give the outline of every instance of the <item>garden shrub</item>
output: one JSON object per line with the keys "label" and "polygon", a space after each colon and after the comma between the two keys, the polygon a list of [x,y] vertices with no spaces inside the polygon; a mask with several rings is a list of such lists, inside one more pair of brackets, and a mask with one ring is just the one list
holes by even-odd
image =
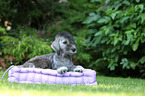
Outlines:
{"label": "garden shrub", "polygon": [[[145,2],[142,0],[102,0],[90,0],[93,1],[91,2],[96,4],[96,3],[101,5],[101,7],[91,12],[87,18],[83,23],[89,28],[90,36],[88,39],[88,45],[89,47],[95,49],[92,51],[97,53],[96,54],[102,53],[100,54],[102,55],[97,57],[99,58],[93,58],[94,60],[96,59],[96,61],[91,65],[92,67],[99,66],[103,62],[107,63],[107,67],[111,70],[120,70],[124,69],[131,70],[139,70],[143,77],[145,74],[145,27],[144,29],[145,23]],[[140,76],[139,73],[138,76]]]}
{"label": "garden shrub", "polygon": [[8,32],[4,35],[0,37],[1,41],[1,43],[4,47],[1,52],[3,56],[6,55],[13,57],[13,58],[9,63],[8,61],[8,66],[11,62],[12,65],[12,63],[16,65],[18,64],[22,64],[27,60],[35,56],[38,56],[50,53],[52,53],[52,50],[49,42],[47,41],[49,40],[39,39],[36,34],[38,34],[37,30],[32,29],[27,27],[25,28],[20,28],[20,27],[16,30],[15,30],[17,34],[17,36],[15,35],[16,37],[8,35],[7,34]]}

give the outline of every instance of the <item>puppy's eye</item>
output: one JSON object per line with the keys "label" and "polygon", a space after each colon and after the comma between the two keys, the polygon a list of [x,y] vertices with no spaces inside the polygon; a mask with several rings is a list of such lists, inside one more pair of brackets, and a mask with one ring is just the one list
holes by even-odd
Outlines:
{"label": "puppy's eye", "polygon": [[67,41],[64,41],[63,44],[67,44]]}

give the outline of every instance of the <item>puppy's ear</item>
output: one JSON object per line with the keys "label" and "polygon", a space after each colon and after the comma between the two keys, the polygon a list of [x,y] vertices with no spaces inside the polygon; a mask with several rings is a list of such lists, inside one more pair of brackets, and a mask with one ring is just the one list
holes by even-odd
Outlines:
{"label": "puppy's ear", "polygon": [[55,51],[59,56],[60,54],[60,46],[59,42],[60,40],[59,39],[55,39],[55,40],[51,45],[51,46]]}

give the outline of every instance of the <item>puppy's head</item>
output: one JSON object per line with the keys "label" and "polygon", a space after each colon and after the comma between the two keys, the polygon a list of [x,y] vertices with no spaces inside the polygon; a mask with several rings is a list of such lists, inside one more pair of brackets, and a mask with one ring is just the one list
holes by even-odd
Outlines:
{"label": "puppy's head", "polygon": [[52,44],[51,46],[57,53],[59,55],[63,54],[64,55],[72,55],[76,53],[77,52],[77,48],[73,38],[71,34],[67,32],[61,32],[55,36],[55,40]]}

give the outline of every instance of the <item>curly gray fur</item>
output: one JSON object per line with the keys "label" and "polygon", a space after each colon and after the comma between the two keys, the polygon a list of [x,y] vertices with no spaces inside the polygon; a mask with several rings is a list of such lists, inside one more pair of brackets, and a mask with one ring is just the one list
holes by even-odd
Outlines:
{"label": "curly gray fur", "polygon": [[37,56],[31,59],[22,65],[23,67],[38,68],[48,68],[53,69],[58,71],[58,73],[62,74],[66,72],[67,71],[73,71],[82,72],[83,70],[83,68],[81,68],[78,66],[74,66],[70,55],[72,55],[76,53],[77,52],[77,48],[73,38],[71,34],[67,32],[61,32],[55,36],[55,41],[53,42],[51,46],[56,52],[57,53],[53,53],[40,56]]}

